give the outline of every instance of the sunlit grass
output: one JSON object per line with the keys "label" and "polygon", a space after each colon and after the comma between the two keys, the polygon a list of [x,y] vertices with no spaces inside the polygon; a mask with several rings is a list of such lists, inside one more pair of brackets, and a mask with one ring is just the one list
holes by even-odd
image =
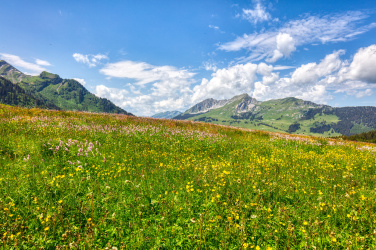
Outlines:
{"label": "sunlit grass", "polygon": [[70,248],[147,249],[151,248],[276,249],[336,249],[340,248],[359,249],[375,248],[375,190],[376,167],[375,160],[375,146],[308,137],[303,137],[243,130],[200,123],[140,118],[117,115],[47,111],[35,109],[22,109],[1,105],[0,110],[0,237],[2,248]]}

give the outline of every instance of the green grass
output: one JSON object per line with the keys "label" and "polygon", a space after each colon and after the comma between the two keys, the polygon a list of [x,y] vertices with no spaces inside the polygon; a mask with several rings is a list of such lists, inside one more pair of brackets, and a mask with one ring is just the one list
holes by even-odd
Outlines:
{"label": "green grass", "polygon": [[365,144],[308,137],[245,130],[188,121],[178,121],[141,118],[118,115],[49,111],[34,109],[24,109],[0,105],[0,245],[5,249],[66,249],[72,247],[83,249],[123,248],[128,249],[293,249],[375,249],[376,210],[374,205],[376,186],[375,177],[376,170],[375,147]]}

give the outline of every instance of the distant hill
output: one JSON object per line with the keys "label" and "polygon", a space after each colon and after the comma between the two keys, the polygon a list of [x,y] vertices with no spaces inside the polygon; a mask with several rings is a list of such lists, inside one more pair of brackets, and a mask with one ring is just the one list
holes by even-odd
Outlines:
{"label": "distant hill", "polygon": [[[3,60],[0,60],[0,76],[2,76],[21,88],[30,95],[35,97],[43,103],[47,107],[51,107],[53,106],[65,110],[72,110],[96,112],[117,113],[122,114],[133,115],[118,107],[107,99],[98,97],[88,91],[85,87],[75,80],[71,79],[62,79],[57,75],[43,71],[39,76],[33,76],[24,74]],[[22,101],[18,101],[18,106],[27,106],[26,103],[22,103]]]}
{"label": "distant hill", "polygon": [[168,111],[164,112],[158,113],[150,117],[155,118],[159,118],[170,119],[177,116],[181,114],[183,112],[177,111]]}
{"label": "distant hill", "polygon": [[341,136],[341,138],[347,140],[356,141],[372,143],[376,143],[376,130],[373,130],[373,131],[357,134],[349,136]]}
{"label": "distant hill", "polygon": [[207,99],[195,105],[183,113],[173,118],[176,119],[185,119],[240,127],[254,129],[260,129],[277,132],[286,132],[296,134],[301,134],[323,136],[330,136],[351,135],[370,131],[376,129],[376,107],[346,107],[336,108],[307,101],[291,97],[282,99],[271,100],[263,102],[258,101],[247,94],[243,94],[227,100],[223,100]]}

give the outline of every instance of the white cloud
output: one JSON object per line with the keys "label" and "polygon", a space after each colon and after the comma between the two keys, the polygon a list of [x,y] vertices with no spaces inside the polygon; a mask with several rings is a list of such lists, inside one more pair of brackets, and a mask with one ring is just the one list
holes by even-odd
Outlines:
{"label": "white cloud", "polygon": [[106,98],[115,102],[120,102],[127,98],[128,91],[124,90],[125,89],[110,88],[103,85],[99,85],[97,86],[96,87],[96,95],[103,98]]}
{"label": "white cloud", "polygon": [[133,79],[137,80],[137,85],[142,85],[158,81],[167,81],[172,80],[185,81],[193,77],[195,74],[188,71],[184,69],[178,69],[172,66],[155,66],[144,62],[124,61],[120,61],[120,62],[108,64],[100,70],[101,73],[110,77],[124,78]]}
{"label": "white cloud", "polygon": [[225,32],[221,30],[219,26],[213,25],[209,25],[208,27],[215,30],[216,31],[217,31],[223,34],[224,32],[225,34]]}
{"label": "white cloud", "polygon": [[80,78],[72,78],[84,86],[86,85],[86,81],[84,79]]}
{"label": "white cloud", "polygon": [[42,71],[46,71],[46,68],[42,67],[41,66],[37,64],[24,61],[23,59],[18,56],[10,54],[2,53],[0,53],[0,57],[1,59],[6,61],[10,64],[16,67],[21,67],[21,68],[32,72],[28,73],[28,74],[33,75],[37,75],[41,73]]}
{"label": "white cloud", "polygon": [[220,28],[217,26],[213,25],[209,25],[208,27],[214,29],[214,30],[218,30],[219,32]]}
{"label": "white cloud", "polygon": [[77,62],[86,64],[90,67],[94,67],[101,63],[102,60],[108,60],[108,56],[102,54],[90,55],[92,54],[84,55],[79,53],[75,53],[74,52],[73,57]]}
{"label": "white cloud", "polygon": [[255,83],[257,79],[257,74],[264,75],[271,75],[272,67],[262,63],[258,65],[256,64],[248,63],[246,64],[239,64],[228,68],[220,69],[213,73],[211,80],[205,79],[207,78],[202,79],[201,84],[196,86],[193,88],[192,101],[194,104],[207,98],[211,98],[224,99],[230,98],[238,94],[245,93],[249,93],[253,92]]}
{"label": "white cloud", "polygon": [[349,67],[347,77],[354,80],[359,80],[370,83],[376,83],[376,45],[372,45],[370,46],[365,48],[361,48],[355,55],[352,62]]}
{"label": "white cloud", "polygon": [[296,50],[295,43],[294,39],[289,35],[291,34],[283,33],[279,33],[276,37],[276,43],[277,47],[274,51],[272,58],[271,58],[266,61],[271,62],[275,62],[284,56],[287,57],[289,57],[292,52]]}
{"label": "white cloud", "polygon": [[51,66],[51,64],[47,61],[39,59],[37,59],[35,60],[36,64],[43,66]]}
{"label": "white cloud", "polygon": [[363,12],[357,11],[351,11],[340,14],[332,15],[316,16],[306,15],[304,19],[293,20],[286,23],[278,29],[264,31],[259,33],[245,34],[230,42],[225,43],[219,46],[219,49],[227,51],[237,51],[245,49],[250,52],[249,56],[245,58],[241,58],[240,62],[261,60],[266,58],[270,62],[274,62],[284,56],[288,57],[297,47],[309,44],[322,43],[322,44],[331,42],[348,41],[354,39],[359,35],[364,33],[376,27],[376,23],[372,23],[367,25],[359,25],[369,16]]}
{"label": "white cloud", "polygon": [[357,92],[355,95],[357,98],[362,98],[366,96],[371,96],[373,93],[372,89],[365,89],[367,90]]}
{"label": "white cloud", "polygon": [[272,68],[275,70],[284,70],[296,68],[297,67],[291,66],[277,65],[276,65]]}
{"label": "white cloud", "polygon": [[[109,98],[113,100],[118,105],[136,114],[149,115],[159,112],[171,110],[181,109],[191,104],[189,97],[192,91],[190,87],[193,83],[193,76],[196,74],[184,69],[179,69],[175,67],[166,65],[164,66],[155,66],[145,62],[121,61],[120,62],[107,64],[99,71],[103,74],[109,77],[123,78],[135,80],[134,84],[128,83],[127,86],[132,94],[124,94],[117,96],[117,92],[121,92],[121,89],[109,88],[102,85],[97,86],[96,92],[98,96]],[[145,95],[143,91],[149,92]],[[138,90],[135,85],[140,87]]]}
{"label": "white cloud", "polygon": [[291,80],[293,84],[300,85],[311,84],[317,82],[321,78],[329,75],[334,72],[339,70],[343,64],[339,57],[345,53],[342,49],[331,54],[326,56],[319,64],[314,63],[310,63],[303,65],[298,68],[292,73]]}
{"label": "white cloud", "polygon": [[257,3],[254,9],[243,9],[242,17],[250,22],[255,24],[259,22],[267,21],[271,19],[271,15],[267,12],[266,13],[265,7],[260,4],[262,3]]}
{"label": "white cloud", "polygon": [[203,68],[208,71],[216,71],[218,68],[216,64],[216,63],[209,61],[207,61],[203,63]]}

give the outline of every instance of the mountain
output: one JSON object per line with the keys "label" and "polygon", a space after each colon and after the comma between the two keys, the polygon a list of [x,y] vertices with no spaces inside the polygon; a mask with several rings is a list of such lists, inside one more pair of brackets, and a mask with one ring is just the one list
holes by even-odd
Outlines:
{"label": "mountain", "polygon": [[2,77],[0,77],[0,103],[9,105],[25,107],[31,108],[35,108],[54,109],[59,110],[60,108],[50,102],[47,102],[43,99],[36,96],[32,93],[26,91],[21,87]]}
{"label": "mountain", "polygon": [[317,104],[312,102],[291,97],[260,102],[246,94],[242,94],[234,97],[228,100],[221,100],[207,99],[195,105],[183,113],[173,118],[176,119],[185,119],[197,121],[201,121],[218,124],[229,125],[253,129],[259,129],[277,132],[285,132],[299,134],[322,136],[332,136],[351,135],[370,131],[376,129],[376,107],[347,107],[335,108],[330,106]]}
{"label": "mountain", "polygon": [[[7,79],[24,90],[25,92],[39,100],[49,107],[52,105],[60,109],[67,110],[72,110],[96,112],[117,113],[122,114],[133,115],[118,107],[107,99],[98,97],[88,91],[85,87],[75,80],[71,79],[62,79],[58,75],[43,71],[39,76],[33,76],[24,74],[3,60],[0,60],[0,76],[1,76]],[[20,107],[25,105],[19,102]]]}
{"label": "mountain", "polygon": [[164,112],[158,113],[150,117],[155,118],[159,118],[170,119],[177,116],[181,114],[183,112],[177,111],[168,111]]}

